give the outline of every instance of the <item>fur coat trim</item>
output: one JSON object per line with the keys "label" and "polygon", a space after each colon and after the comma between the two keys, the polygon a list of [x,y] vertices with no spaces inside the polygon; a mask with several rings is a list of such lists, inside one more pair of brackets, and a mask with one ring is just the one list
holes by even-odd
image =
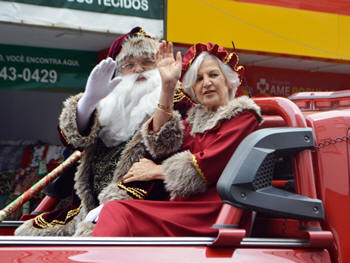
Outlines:
{"label": "fur coat trim", "polygon": [[176,154],[169,158],[165,160],[162,164],[164,173],[163,172],[165,187],[170,193],[170,199],[181,198],[185,199],[191,195],[194,194],[203,192],[207,189],[207,185],[197,170],[193,161],[193,156],[190,151],[187,150]]}
{"label": "fur coat trim", "polygon": [[254,101],[246,96],[242,96],[232,100],[228,105],[220,107],[216,112],[209,111],[203,106],[198,104],[188,111],[188,116],[187,121],[191,128],[191,135],[195,135],[197,133],[202,133],[213,128],[217,125],[220,120],[230,119],[236,116],[243,111],[247,110],[253,112],[257,118],[260,124],[262,120],[260,109],[258,105],[256,105]]}
{"label": "fur coat trim", "polygon": [[[196,167],[196,162],[194,162],[195,158],[190,151],[185,151],[176,154],[168,158],[162,163],[165,188],[170,194],[170,199],[180,198],[185,199],[193,194],[204,192],[207,188],[206,180],[202,176],[200,172]],[[150,123],[146,122],[141,129],[142,134],[147,150],[151,153],[154,158],[163,158],[180,150],[182,144],[184,133],[184,127],[181,120],[180,114],[174,112],[172,119],[165,123],[157,133],[149,133],[149,127]]]}
{"label": "fur coat trim", "polygon": [[71,145],[76,148],[81,148],[86,147],[92,145],[95,141],[99,132],[100,126],[97,117],[97,111],[95,111],[93,118],[91,129],[89,135],[85,136],[81,135],[78,130],[76,120],[76,114],[78,101],[82,97],[83,93],[70,97],[64,102],[64,106],[59,118],[59,126],[61,130],[62,136],[67,140],[67,144]]}
{"label": "fur coat trim", "polygon": [[94,157],[95,149],[96,145],[94,144],[85,149],[82,157],[76,171],[74,179],[75,183],[74,186],[76,193],[79,197],[81,201],[82,205],[81,209],[80,214],[87,215],[88,211],[96,207],[91,187],[90,176],[91,172],[91,168],[90,166]]}
{"label": "fur coat trim", "polygon": [[106,187],[102,190],[98,197],[101,205],[111,200],[118,200],[129,199],[131,198],[125,189],[118,187],[117,184],[122,180],[122,176],[126,174],[134,163],[145,156],[146,149],[142,139],[141,131],[138,131],[130,141],[126,145],[126,146],[122,152],[121,156],[114,173],[111,183]]}
{"label": "fur coat trim", "polygon": [[77,228],[73,236],[76,237],[90,237],[94,229],[95,225],[95,224],[91,222],[81,221],[77,226]]}
{"label": "fur coat trim", "polygon": [[[126,145],[122,152],[111,182],[101,192],[98,197],[101,205],[110,200],[122,200],[131,198],[127,191],[117,186],[117,183],[121,181],[122,176],[129,170],[133,163],[137,161],[145,155],[145,147],[142,141],[142,137],[139,130]],[[90,183],[90,178],[91,170],[90,165],[95,152],[95,143],[85,149],[83,157],[75,175],[75,185],[74,185],[77,194],[81,200],[82,204],[82,208],[80,212],[82,220],[84,219],[89,211],[95,208],[95,205]],[[91,225],[89,224],[84,224],[83,222],[77,221],[78,222],[76,237],[81,233],[86,236],[89,233]]]}
{"label": "fur coat trim", "polygon": [[151,155],[155,158],[163,158],[179,150],[181,146],[183,138],[184,131],[184,127],[181,120],[181,115],[175,110],[171,119],[162,126],[160,130],[156,133],[150,133],[149,130],[150,120],[143,125],[141,129],[142,136],[147,149]]}

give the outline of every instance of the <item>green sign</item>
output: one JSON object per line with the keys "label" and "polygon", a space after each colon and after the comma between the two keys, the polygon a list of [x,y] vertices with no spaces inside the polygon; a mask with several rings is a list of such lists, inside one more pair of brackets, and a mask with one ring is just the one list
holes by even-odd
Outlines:
{"label": "green sign", "polygon": [[2,0],[9,2],[14,2],[37,5],[60,8],[66,8],[71,9],[105,13],[112,14],[116,14],[139,17],[155,19],[163,19],[164,15],[163,13],[164,7],[164,0]]}
{"label": "green sign", "polygon": [[27,90],[42,89],[55,91],[62,90],[83,89],[90,72],[97,62],[97,52],[78,51],[19,46],[7,45],[0,45],[0,89],[8,89]]}

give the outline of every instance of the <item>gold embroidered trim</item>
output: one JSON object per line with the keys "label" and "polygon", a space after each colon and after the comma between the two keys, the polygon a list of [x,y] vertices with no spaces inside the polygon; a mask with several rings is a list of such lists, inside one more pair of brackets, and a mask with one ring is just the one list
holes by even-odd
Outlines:
{"label": "gold embroidered trim", "polygon": [[135,187],[132,187],[133,189],[142,193],[146,195],[147,193],[148,192],[143,189]]}
{"label": "gold embroidered trim", "polygon": [[226,58],[224,61],[224,64],[227,64],[231,59],[234,53],[230,53]]}
{"label": "gold embroidered trim", "polygon": [[148,192],[144,190],[139,188],[133,187],[127,187],[121,182],[118,183],[118,187],[119,187],[125,190],[138,198],[142,200],[143,198],[144,200],[144,198],[147,193]]}
{"label": "gold embroidered trim", "polygon": [[[236,72],[238,72],[242,70],[244,70],[244,66],[239,66],[235,68],[236,70]],[[242,84],[242,80],[240,77],[240,86]]]}
{"label": "gold embroidered trim", "polygon": [[183,91],[183,90],[182,86],[178,86],[175,91],[174,98],[173,102],[175,103],[179,102],[185,98],[187,98],[190,102],[194,104],[194,103],[191,98],[186,95]]}
{"label": "gold embroidered trim", "polygon": [[34,222],[39,226],[42,228],[53,227],[54,227],[57,225],[65,225],[68,219],[69,219],[79,213],[82,206],[81,203],[80,206],[78,208],[68,211],[68,212],[64,221],[57,220],[53,220],[51,223],[46,221],[43,217],[43,216],[45,213],[38,216],[34,218]]}
{"label": "gold embroidered trim", "polygon": [[141,29],[137,32],[135,32],[136,35],[143,36],[148,36],[146,32],[142,29]]}
{"label": "gold embroidered trim", "polygon": [[[241,66],[238,66],[239,60],[239,58],[236,53],[232,52],[232,54],[231,52],[224,61],[225,64],[228,64],[231,60],[233,55],[234,55],[236,59],[235,64],[233,67],[233,70],[238,73],[242,70],[244,70],[244,67],[240,65]],[[240,81],[239,85],[243,84],[242,83],[242,79],[240,78],[239,77]]]}
{"label": "gold embroidered trim", "polygon": [[178,102],[182,100],[182,99],[186,97],[182,92],[182,95],[179,91],[179,93],[175,93],[174,96],[174,102]]}
{"label": "gold embroidered trim", "polygon": [[197,161],[195,155],[192,154],[192,160],[195,167],[198,172],[206,184],[208,184],[208,182],[204,174],[199,166]]}

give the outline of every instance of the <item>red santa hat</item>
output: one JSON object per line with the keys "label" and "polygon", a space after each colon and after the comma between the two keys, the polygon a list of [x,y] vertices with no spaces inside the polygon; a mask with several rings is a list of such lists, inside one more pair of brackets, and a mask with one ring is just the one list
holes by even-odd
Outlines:
{"label": "red santa hat", "polygon": [[187,50],[183,58],[182,63],[182,71],[181,80],[188,69],[189,69],[193,61],[204,51],[219,58],[223,63],[231,67],[231,69],[237,73],[241,82],[243,77],[244,71],[244,67],[238,65],[238,60],[239,62],[238,55],[234,52],[229,52],[223,47],[209,42],[207,43],[199,43],[192,46]]}
{"label": "red santa hat", "polygon": [[126,57],[133,56],[133,57],[146,56],[154,56],[158,49],[159,43],[158,41],[152,38],[148,35],[146,33],[141,27],[135,27],[129,32],[117,38],[111,45],[108,53],[108,57],[111,57],[116,60],[117,64],[120,65],[124,61]]}

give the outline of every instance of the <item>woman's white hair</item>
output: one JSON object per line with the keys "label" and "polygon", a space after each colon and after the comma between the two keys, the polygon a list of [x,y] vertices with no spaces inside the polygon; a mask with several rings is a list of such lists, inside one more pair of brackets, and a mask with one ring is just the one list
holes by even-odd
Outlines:
{"label": "woman's white hair", "polygon": [[220,59],[215,56],[210,54],[207,52],[202,52],[193,62],[189,69],[185,74],[183,80],[183,88],[184,92],[190,96],[194,101],[198,103],[194,92],[193,87],[197,79],[198,70],[204,59],[208,57],[212,58],[216,60],[222,72],[230,86],[230,99],[234,98],[237,89],[240,84],[240,80],[238,74],[234,71],[227,65],[223,63]]}

